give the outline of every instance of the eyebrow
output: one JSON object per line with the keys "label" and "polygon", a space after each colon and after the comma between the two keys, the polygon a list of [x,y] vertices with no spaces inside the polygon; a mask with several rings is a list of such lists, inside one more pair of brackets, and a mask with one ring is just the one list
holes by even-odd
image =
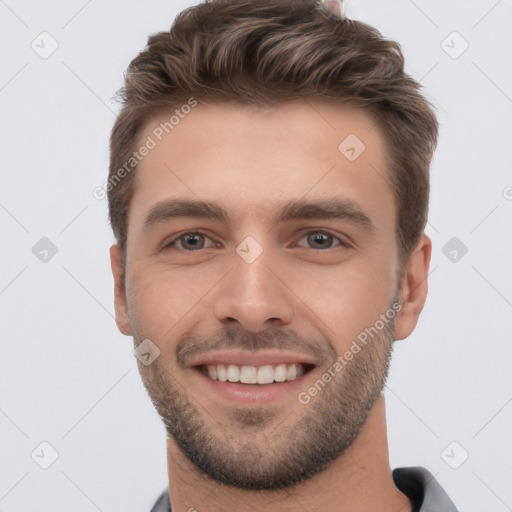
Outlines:
{"label": "eyebrow", "polygon": [[[275,223],[300,219],[315,219],[324,220],[335,219],[348,221],[360,226],[369,232],[373,232],[375,228],[374,224],[365,209],[355,201],[345,198],[316,200],[291,200],[273,212],[272,219]],[[179,218],[193,218],[214,220],[229,224],[229,214],[220,206],[214,202],[184,199],[176,199],[157,203],[147,214],[144,224],[145,229]]]}

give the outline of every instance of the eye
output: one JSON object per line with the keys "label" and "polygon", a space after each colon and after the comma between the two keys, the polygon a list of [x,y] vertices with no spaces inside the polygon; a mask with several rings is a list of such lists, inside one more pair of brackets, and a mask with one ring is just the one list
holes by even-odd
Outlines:
{"label": "eye", "polygon": [[[165,244],[164,249],[170,249],[177,248],[181,250],[189,252],[198,250],[206,248],[217,247],[219,246],[219,243],[214,241],[204,233],[195,231],[183,233],[172,239],[172,240]],[[211,240],[212,244],[208,246],[204,244],[206,240]],[[177,243],[182,247],[175,247]]]}
{"label": "eye", "polygon": [[[197,231],[193,231],[180,234],[165,244],[163,250],[176,249],[187,252],[198,251],[202,249],[213,248],[219,247],[221,244],[217,242],[204,233]],[[337,247],[349,247],[349,244],[344,242],[342,239],[324,231],[312,231],[300,237],[299,241],[306,239],[306,245],[297,242],[297,246],[315,249],[319,251],[336,248],[333,244],[337,241],[338,243]],[[208,240],[211,243],[208,245]]]}
{"label": "eye", "polygon": [[[338,247],[349,247],[349,245],[339,238],[327,232],[321,231],[312,231],[302,237],[298,240],[306,239],[306,242],[311,248],[319,250],[331,249],[334,241],[339,241]],[[301,247],[306,247],[303,245],[297,244]]]}

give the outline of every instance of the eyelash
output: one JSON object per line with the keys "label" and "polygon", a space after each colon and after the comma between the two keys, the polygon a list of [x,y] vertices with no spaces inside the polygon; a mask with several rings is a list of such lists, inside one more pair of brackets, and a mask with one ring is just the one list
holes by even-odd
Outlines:
{"label": "eyelash", "polygon": [[[178,249],[172,246],[182,238],[188,235],[200,235],[213,240],[208,234],[200,231],[189,231],[180,234],[176,236],[171,240],[164,245],[163,250],[169,250],[174,249],[179,250],[183,252],[191,252],[189,253],[198,252],[204,248],[194,250]],[[321,234],[331,236],[335,240],[339,241],[339,247],[345,248],[349,248],[350,246],[347,242],[327,231],[319,230],[311,230],[302,235],[299,240],[311,234]],[[326,252],[334,249],[337,247],[332,247],[325,249],[319,249],[311,248],[314,250],[320,252]]]}

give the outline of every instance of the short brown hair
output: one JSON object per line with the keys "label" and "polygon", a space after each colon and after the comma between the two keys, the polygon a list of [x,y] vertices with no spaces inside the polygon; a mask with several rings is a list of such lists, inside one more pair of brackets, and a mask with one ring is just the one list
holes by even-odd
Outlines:
{"label": "short brown hair", "polygon": [[[373,114],[385,139],[389,157],[387,177],[397,197],[397,233],[402,264],[419,240],[427,222],[429,195],[429,168],[437,142],[438,124],[431,103],[419,92],[421,85],[404,72],[404,61],[399,43],[384,38],[380,32],[367,24],[349,19],[339,24],[325,16],[314,0],[208,0],[184,10],[175,19],[170,30],[150,36],[146,48],[131,62],[125,75],[125,85],[120,92],[123,104],[111,134],[108,199],[111,225],[122,252],[126,246],[128,211],[134,187],[136,162],[132,157],[141,128],[151,114],[160,109],[178,107],[191,98],[202,100],[236,100],[247,104],[269,105],[306,96],[315,95],[360,106]],[[116,179],[124,167],[123,179]]]}

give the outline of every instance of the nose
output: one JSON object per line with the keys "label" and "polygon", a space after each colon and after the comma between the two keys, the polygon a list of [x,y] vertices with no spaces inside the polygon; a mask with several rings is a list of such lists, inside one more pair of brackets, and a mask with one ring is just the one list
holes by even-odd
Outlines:
{"label": "nose", "polygon": [[216,292],[212,298],[214,314],[219,322],[226,325],[238,322],[246,331],[257,332],[264,330],[270,326],[279,326],[288,325],[292,322],[295,312],[295,304],[296,298],[291,290],[290,284],[286,284],[286,277],[276,266],[271,264],[264,251],[257,260],[250,263],[235,255],[233,267],[216,288]]}

